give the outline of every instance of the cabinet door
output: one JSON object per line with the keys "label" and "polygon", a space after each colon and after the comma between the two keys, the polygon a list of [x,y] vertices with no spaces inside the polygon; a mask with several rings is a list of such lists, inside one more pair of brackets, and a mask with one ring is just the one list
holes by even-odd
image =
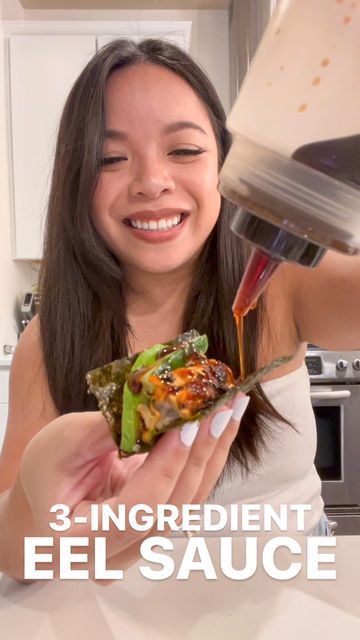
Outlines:
{"label": "cabinet door", "polygon": [[97,36],[97,48],[99,49],[115,39],[121,38],[130,39],[138,42],[146,38],[159,38],[170,42],[188,51],[190,47],[190,38],[192,23],[189,21],[155,21],[143,22],[139,22],[128,23],[124,22],[121,24],[114,25],[114,34],[102,34]]}
{"label": "cabinet door", "polygon": [[0,452],[2,447],[2,446],[6,428],[8,412],[8,405],[9,383],[9,367],[3,367],[5,368],[0,367]]}
{"label": "cabinet door", "polygon": [[11,122],[13,177],[13,198],[15,221],[15,244],[14,257],[24,259],[37,259],[41,258],[43,222],[46,209],[56,135],[62,107],[74,81],[96,50],[95,35],[14,35],[9,38]]}
{"label": "cabinet door", "polygon": [[6,404],[1,404],[0,402],[0,452],[2,451],[1,450],[5,434],[7,421],[8,409],[8,405]]}
{"label": "cabinet door", "polygon": [[7,367],[0,367],[0,404],[4,404],[3,403],[7,404],[8,402],[9,388],[9,368]]}

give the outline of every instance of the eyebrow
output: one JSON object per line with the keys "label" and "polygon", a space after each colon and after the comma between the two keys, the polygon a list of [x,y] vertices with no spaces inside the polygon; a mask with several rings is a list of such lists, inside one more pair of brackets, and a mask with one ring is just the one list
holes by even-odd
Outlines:
{"label": "eyebrow", "polygon": [[[174,133],[187,129],[192,129],[198,131],[207,136],[207,134],[203,128],[199,125],[192,121],[182,120],[180,121],[176,121],[165,126],[163,130],[165,134],[169,134]],[[113,139],[117,140],[124,141],[128,139],[128,135],[124,132],[118,130],[110,129],[105,130],[105,139]]]}
{"label": "eyebrow", "polygon": [[127,140],[128,138],[127,134],[124,132],[112,129],[109,129],[105,130],[105,139],[113,139],[123,141]]}
{"label": "eyebrow", "polygon": [[181,121],[177,121],[169,124],[164,127],[164,132],[167,133],[172,133],[180,131],[186,129],[191,129],[199,131],[205,135],[207,135],[204,129],[199,125],[192,121],[182,120]]}

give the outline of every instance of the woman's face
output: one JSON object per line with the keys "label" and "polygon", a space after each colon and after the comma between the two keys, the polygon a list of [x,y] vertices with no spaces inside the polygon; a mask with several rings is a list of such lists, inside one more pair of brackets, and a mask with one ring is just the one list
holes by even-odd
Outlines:
{"label": "woman's face", "polygon": [[134,268],[149,273],[168,273],[192,263],[199,254],[219,215],[220,197],[217,187],[218,179],[218,156],[215,136],[205,107],[187,82],[169,70],[158,65],[142,63],[114,72],[107,82],[105,109],[106,113],[106,134],[104,142],[102,166],[93,201],[93,217],[96,228],[109,247],[128,269]]}

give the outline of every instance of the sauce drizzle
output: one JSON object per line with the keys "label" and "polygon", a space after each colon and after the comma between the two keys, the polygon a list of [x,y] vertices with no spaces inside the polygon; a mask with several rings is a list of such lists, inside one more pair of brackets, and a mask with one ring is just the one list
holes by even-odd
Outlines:
{"label": "sauce drizzle", "polygon": [[243,380],[246,376],[245,350],[244,347],[244,317],[250,310],[255,309],[258,298],[268,283],[275,270],[279,267],[280,262],[271,256],[255,248],[254,248],[237,292],[234,303],[232,308],[237,329],[238,346],[239,350],[240,380]]}

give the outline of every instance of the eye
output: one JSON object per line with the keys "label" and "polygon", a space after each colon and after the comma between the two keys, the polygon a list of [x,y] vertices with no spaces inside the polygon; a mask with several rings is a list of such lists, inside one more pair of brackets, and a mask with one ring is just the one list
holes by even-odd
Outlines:
{"label": "eye", "polygon": [[107,167],[111,167],[120,163],[127,160],[127,156],[108,156],[110,157],[102,158],[101,161],[101,167],[105,168]]}
{"label": "eye", "polygon": [[194,156],[196,156],[205,153],[205,149],[201,148],[179,148],[172,151],[167,155],[179,157]]}

